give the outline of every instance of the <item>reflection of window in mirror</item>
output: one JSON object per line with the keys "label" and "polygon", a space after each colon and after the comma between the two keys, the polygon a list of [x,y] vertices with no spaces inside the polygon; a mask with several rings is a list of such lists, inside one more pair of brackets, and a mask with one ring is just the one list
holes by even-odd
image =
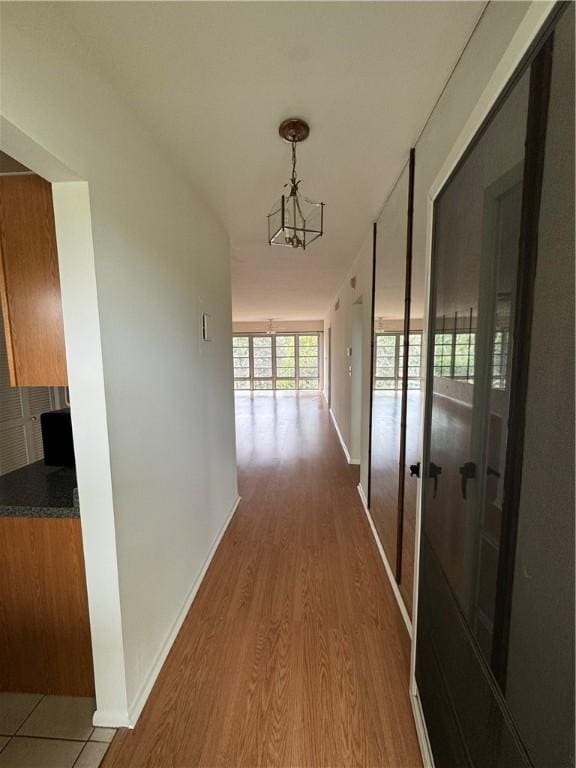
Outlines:
{"label": "reflection of window in mirror", "polygon": [[[387,332],[377,332],[375,336],[375,363],[374,390],[397,390],[402,389],[404,357],[404,333],[389,331]],[[414,332],[409,334],[408,373],[408,389],[420,389],[422,332]]]}
{"label": "reflection of window in mirror", "polygon": [[435,334],[434,353],[434,376],[455,379],[466,383],[474,383],[476,334],[477,330],[473,307],[465,311],[455,312],[453,316],[447,317],[443,315]]}
{"label": "reflection of window in mirror", "polygon": [[512,300],[511,293],[502,293],[498,295],[496,303],[496,313],[492,357],[492,388],[504,390],[507,388],[510,330],[512,320],[511,315]]}

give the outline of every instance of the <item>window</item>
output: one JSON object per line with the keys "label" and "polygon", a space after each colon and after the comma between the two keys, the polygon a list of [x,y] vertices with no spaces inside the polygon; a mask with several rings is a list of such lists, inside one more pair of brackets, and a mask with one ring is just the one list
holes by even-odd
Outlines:
{"label": "window", "polygon": [[319,353],[319,333],[311,334],[281,334],[259,335],[255,334],[237,335],[233,337],[234,385],[235,390],[316,390],[320,388]]}
{"label": "window", "polygon": [[318,334],[306,335],[297,335],[298,349],[298,389],[303,390],[314,390],[319,388],[319,353]]}
{"label": "window", "polygon": [[252,373],[253,383],[253,389],[273,389],[273,361],[272,336],[252,336],[252,341],[253,369]]}
{"label": "window", "polygon": [[250,357],[249,336],[235,336],[233,339],[233,353],[234,371],[235,389],[250,389]]}
{"label": "window", "polygon": [[[375,367],[374,388],[396,390],[401,388],[403,375],[404,345],[404,335],[400,333],[377,333],[375,348]],[[420,389],[421,357],[421,332],[409,334],[408,377],[408,389]]]}
{"label": "window", "polygon": [[276,361],[276,389],[281,390],[292,390],[296,389],[296,337],[293,335],[276,335],[275,342],[276,353],[275,357]]}

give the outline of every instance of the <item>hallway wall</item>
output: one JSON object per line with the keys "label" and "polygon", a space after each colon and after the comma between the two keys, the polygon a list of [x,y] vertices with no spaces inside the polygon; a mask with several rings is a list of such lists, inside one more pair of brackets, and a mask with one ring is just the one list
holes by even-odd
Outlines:
{"label": "hallway wall", "polygon": [[[425,260],[428,191],[530,4],[526,2],[489,4],[427,122],[419,138],[407,136],[405,156],[407,162],[410,148],[416,141],[413,272],[413,304],[424,304]],[[346,356],[346,347],[350,344],[347,330],[350,307],[359,295],[370,296],[372,275],[372,234],[369,230],[349,272],[326,315],[325,328],[332,324],[333,352],[333,382],[332,409],[344,439],[349,448],[351,415]],[[361,469],[361,486],[366,493],[368,485],[368,468],[370,369],[370,332],[371,314],[370,301],[364,301],[364,341],[367,352],[364,357]],[[393,190],[383,190],[383,200],[390,200],[397,192]],[[352,275],[359,276],[356,290],[351,289],[349,280]],[[378,234],[379,241],[386,242],[387,233],[380,230]],[[334,303],[340,299],[340,309],[335,313]],[[379,216],[375,210],[374,221]]]}
{"label": "hallway wall", "polygon": [[[99,724],[124,725],[138,714],[213,545],[237,498],[232,377],[229,245],[224,229],[163,152],[126,102],[117,95],[61,17],[58,4],[2,4],[2,116],[89,184],[94,254],[100,324],[113,500],[113,507],[91,508],[90,488],[80,485],[80,507],[97,528],[100,514],[102,534],[97,548],[85,540],[87,572],[109,568],[119,595],[121,632],[115,634],[118,619],[113,589],[98,591],[90,579],[88,584],[92,621],[98,614],[100,643],[95,647],[95,658],[113,689],[97,682]],[[212,316],[212,343],[201,342],[200,325],[203,310]]]}
{"label": "hallway wall", "polygon": [[[353,329],[352,316],[354,304],[362,297],[362,403],[360,433],[360,483],[365,491],[367,487],[370,380],[370,369],[371,347],[370,341],[372,276],[372,233],[370,232],[364,242],[359,256],[350,270],[324,321],[326,335],[330,326],[332,330],[331,410],[350,455],[352,455],[352,401],[351,397],[352,379],[348,371],[351,360],[347,353],[347,348],[352,347],[352,333]],[[325,366],[329,363],[326,355]],[[350,284],[355,277],[355,285]]]}

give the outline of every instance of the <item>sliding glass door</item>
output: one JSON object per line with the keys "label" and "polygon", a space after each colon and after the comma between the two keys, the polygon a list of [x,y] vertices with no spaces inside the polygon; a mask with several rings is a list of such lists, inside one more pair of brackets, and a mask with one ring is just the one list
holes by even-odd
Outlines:
{"label": "sliding glass door", "polygon": [[[548,479],[561,454],[569,451],[572,464],[574,439],[573,344],[571,374],[565,359],[551,360],[531,350],[532,329],[555,325],[568,341],[573,341],[574,253],[574,64],[573,7],[559,19],[557,31],[515,81],[435,200],[426,423],[426,470],[424,474],[416,658],[416,677],[437,768],[540,766],[546,768],[574,765],[574,550],[573,468],[552,487]],[[555,421],[555,370],[570,401],[563,400],[567,421],[556,423],[546,445],[538,442],[544,421]],[[555,167],[560,149],[549,136],[568,121],[572,127],[570,145],[563,148],[570,173]],[[530,390],[544,366],[550,366],[549,393],[543,388],[537,402]],[[548,249],[555,249],[556,265],[539,239],[539,224],[548,228]],[[543,215],[540,201],[548,195],[557,202]],[[550,491],[535,505],[534,494],[543,482]],[[540,519],[547,518],[555,533],[544,532]],[[527,456],[542,466],[526,472]],[[558,280],[555,272],[560,269],[573,280]],[[533,484],[533,471],[543,475],[539,484]],[[539,549],[536,531],[547,551]]]}

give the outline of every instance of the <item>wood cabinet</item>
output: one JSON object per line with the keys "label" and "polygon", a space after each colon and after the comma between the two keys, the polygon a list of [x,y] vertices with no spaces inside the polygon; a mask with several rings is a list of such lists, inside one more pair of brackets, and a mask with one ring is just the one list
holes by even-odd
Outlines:
{"label": "wood cabinet", "polygon": [[0,691],[9,691],[84,696],[94,696],[94,680],[86,584],[80,520],[60,518],[0,517],[0,674]]}
{"label": "wood cabinet", "polygon": [[11,386],[67,386],[67,373],[60,286],[51,184],[35,174],[0,175],[0,293]]}

